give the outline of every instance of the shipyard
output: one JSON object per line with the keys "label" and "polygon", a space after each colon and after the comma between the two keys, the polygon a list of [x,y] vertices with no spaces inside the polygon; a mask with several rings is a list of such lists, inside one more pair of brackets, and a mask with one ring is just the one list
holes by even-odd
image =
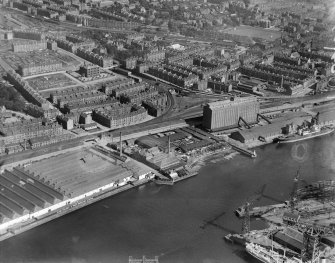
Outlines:
{"label": "shipyard", "polygon": [[[335,170],[334,166],[335,90],[335,6],[332,0],[290,1],[250,0],[144,1],[68,0],[0,0],[0,258],[7,262],[72,262],[77,260],[81,262],[221,262],[225,257],[230,262],[299,263],[335,263]],[[75,230],[70,245],[57,245],[45,252],[37,235],[43,230],[63,237]],[[15,243],[23,245],[24,238],[35,240],[34,245],[19,253],[14,252]],[[72,220],[80,223],[61,228],[58,224]],[[52,231],[57,224],[59,233]]]}

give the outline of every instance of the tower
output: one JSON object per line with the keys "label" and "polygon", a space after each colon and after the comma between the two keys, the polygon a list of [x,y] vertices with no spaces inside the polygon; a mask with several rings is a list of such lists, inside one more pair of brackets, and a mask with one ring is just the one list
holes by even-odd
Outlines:
{"label": "tower", "polygon": [[301,258],[302,258],[303,262],[318,263],[319,263],[320,256],[319,245],[319,236],[317,235],[313,235],[313,229],[311,232],[307,230],[303,232],[303,246]]}
{"label": "tower", "polygon": [[170,154],[171,148],[170,150],[171,145],[170,147],[171,143],[170,136],[168,136],[168,156],[170,156]]}
{"label": "tower", "polygon": [[298,186],[300,178],[300,166],[299,168],[293,182],[293,186],[292,191],[290,197],[290,204],[291,212],[293,212],[295,208],[295,204],[298,198],[297,189],[298,191]]}

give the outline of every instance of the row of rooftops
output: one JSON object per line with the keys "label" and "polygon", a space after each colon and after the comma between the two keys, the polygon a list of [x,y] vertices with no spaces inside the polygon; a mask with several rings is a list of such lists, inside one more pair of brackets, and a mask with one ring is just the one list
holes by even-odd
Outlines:
{"label": "row of rooftops", "polygon": [[116,87],[120,85],[130,84],[134,84],[136,82],[132,79],[128,78],[118,78],[120,79],[111,80],[113,81],[105,82],[103,85],[103,87],[106,87],[111,88]]}
{"label": "row of rooftops", "polygon": [[227,71],[227,66],[223,64],[219,64],[212,68],[205,67],[199,66],[194,66],[192,65],[188,66],[184,66],[177,64],[173,64],[169,65],[163,64],[164,68],[171,70],[179,71],[183,71],[183,72],[187,71],[191,72],[195,74],[200,74],[212,71],[213,70],[218,70]]}
{"label": "row of rooftops", "polygon": [[27,33],[31,34],[42,35],[43,37],[44,33],[32,30],[20,30],[17,29],[13,30],[14,35],[16,33]]}
{"label": "row of rooftops", "polygon": [[239,97],[231,98],[231,100],[224,100],[208,103],[206,106],[212,109],[219,108],[229,107],[229,106],[241,104],[252,103],[259,104],[256,97],[252,97],[248,96],[250,97],[242,97],[244,98]]}
{"label": "row of rooftops", "polygon": [[109,111],[99,110],[95,111],[95,115],[96,114],[100,115],[110,120],[116,120],[123,119],[138,115],[146,112],[146,109],[142,107],[138,107],[134,111],[132,107],[131,110],[129,112],[121,114],[118,113],[113,111]]}
{"label": "row of rooftops", "polygon": [[0,123],[0,129],[3,128],[14,127],[25,126],[38,125],[42,125],[43,122],[45,122],[45,120],[41,118],[34,118],[36,119],[31,119],[16,121],[17,122],[4,123]]}
{"label": "row of rooftops", "polygon": [[23,80],[19,74],[18,74],[13,70],[9,70],[7,73],[8,77],[17,83],[14,84],[21,86],[27,93],[28,93],[37,101],[42,105],[45,104],[47,104],[47,101],[35,90],[31,87],[27,81]]}
{"label": "row of rooftops", "polygon": [[53,123],[45,121],[41,119],[35,119],[38,121],[26,122],[18,121],[11,124],[13,125],[0,126],[0,133],[4,136],[10,136],[19,134],[23,134],[31,132],[39,131],[54,130],[59,130],[62,128],[57,123]]}
{"label": "row of rooftops", "polygon": [[293,65],[282,62],[276,61],[274,61],[273,64],[275,66],[282,68],[292,69],[293,70],[305,73],[306,74],[314,74],[315,70],[309,68],[305,68],[301,66]]}
{"label": "row of rooftops", "polygon": [[108,105],[117,104],[118,102],[116,99],[109,97],[105,99],[95,99],[97,100],[75,102],[68,104],[65,105],[65,108],[70,110],[75,109],[77,109],[89,107],[98,108],[103,106],[101,105]]}
{"label": "row of rooftops", "polygon": [[109,105],[105,107],[101,107],[96,109],[95,112],[104,112],[112,114],[115,113],[119,114],[125,112],[130,112],[134,104],[126,103],[128,104],[121,104],[119,101],[118,103],[113,105]]}
{"label": "row of rooftops", "polygon": [[[326,54],[321,54],[314,52],[302,51],[298,50],[297,52],[293,52],[291,55],[287,55],[282,53],[276,53],[274,56],[274,61],[289,61],[296,62],[296,63],[300,60],[309,61],[309,59],[318,60],[318,59],[322,61],[327,63],[331,63],[332,62],[332,58],[330,55]],[[292,56],[293,54],[293,58]]]}
{"label": "row of rooftops", "polygon": [[152,97],[148,98],[143,101],[143,103],[148,105],[154,108],[159,108],[163,106],[161,105],[157,105],[157,101],[163,97],[164,95],[166,98],[166,94],[157,94]]}
{"label": "row of rooftops", "polygon": [[113,90],[117,92],[122,92],[126,93],[134,91],[135,93],[137,89],[138,90],[142,90],[147,89],[153,87],[148,84],[143,82],[142,83],[138,83],[127,85],[125,85],[121,87],[115,87]]}
{"label": "row of rooftops", "polygon": [[159,66],[152,66],[154,67],[150,67],[150,69],[158,71],[166,74],[169,75],[174,76],[172,77],[186,80],[189,79],[198,78],[198,76],[194,74],[191,73],[184,77],[179,75],[175,73],[170,72],[167,70]]}
{"label": "row of rooftops", "polygon": [[312,78],[310,77],[303,80],[301,80],[294,78],[286,76],[284,76],[280,74],[274,72],[266,71],[268,70],[259,69],[252,67],[241,67],[241,69],[246,69],[253,72],[260,72],[265,74],[269,74],[270,75],[278,78],[279,79],[285,78],[284,79],[284,80],[286,83],[288,82],[292,84],[302,84],[306,81],[307,81]]}
{"label": "row of rooftops", "polygon": [[83,47],[79,47],[77,50],[77,54],[80,55],[85,55],[93,59],[93,58],[98,60],[107,59],[105,58],[112,59],[112,57],[105,57],[88,50]]}
{"label": "row of rooftops", "polygon": [[175,56],[183,55],[184,56],[188,56],[197,53],[197,52],[206,50],[206,47],[202,46],[191,46],[193,47],[189,47],[183,50],[179,49],[175,49],[171,48],[167,49],[167,55],[168,57]]}
{"label": "row of rooftops", "polygon": [[121,97],[130,99],[130,100],[134,102],[136,101],[138,102],[150,97],[157,95],[158,95],[158,90],[156,89],[147,89],[149,90],[144,90],[136,91],[132,93],[126,93],[121,95]]}
{"label": "row of rooftops", "polygon": [[262,64],[256,64],[253,66],[257,69],[260,69],[265,71],[276,72],[279,74],[285,75],[283,74],[285,73],[290,74],[294,74],[296,79],[296,77],[298,77],[302,79],[305,79],[309,77],[310,75],[302,73],[303,72],[297,72],[296,70],[288,68],[279,67],[275,66],[271,66]]}
{"label": "row of rooftops", "polygon": [[106,99],[108,97],[105,94],[98,91],[91,91],[93,92],[81,93],[77,93],[69,95],[61,96],[59,96],[58,101],[58,102],[67,103],[75,102],[76,101],[81,100],[85,101],[86,99],[89,100],[96,98]]}
{"label": "row of rooftops", "polygon": [[93,86],[78,86],[80,87],[75,87],[69,88],[62,90],[57,90],[51,93],[50,97],[61,97],[66,95],[82,93],[87,92],[92,92],[97,90],[97,87]]}
{"label": "row of rooftops", "polygon": [[101,14],[106,16],[114,18],[119,19],[124,22],[127,22],[127,19],[121,16],[114,13],[108,12],[109,11],[105,11],[98,9],[94,8],[90,10],[94,13],[96,13]]}

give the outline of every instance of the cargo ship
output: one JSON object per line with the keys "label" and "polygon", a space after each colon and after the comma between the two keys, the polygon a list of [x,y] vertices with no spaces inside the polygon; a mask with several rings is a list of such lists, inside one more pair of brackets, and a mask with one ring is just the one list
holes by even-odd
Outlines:
{"label": "cargo ship", "polygon": [[289,258],[289,257],[280,254],[272,249],[268,249],[256,244],[252,243],[246,243],[246,251],[252,256],[262,262],[267,263],[299,263],[303,262],[301,260],[294,257]]}
{"label": "cargo ship", "polygon": [[300,130],[299,129],[297,133],[284,136],[285,135],[277,137],[276,140],[279,143],[289,143],[296,142],[304,140],[313,138],[318,137],[332,133],[334,130],[334,128],[325,127],[313,126],[313,127],[305,129]]}

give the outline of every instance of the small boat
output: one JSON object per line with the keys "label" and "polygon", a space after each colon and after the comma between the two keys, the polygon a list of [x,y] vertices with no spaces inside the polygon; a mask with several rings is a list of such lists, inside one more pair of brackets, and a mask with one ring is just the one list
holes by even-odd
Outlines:
{"label": "small boat", "polygon": [[180,174],[179,174],[176,172],[174,172],[170,173],[169,178],[168,177],[166,178],[158,177],[158,175],[155,179],[155,183],[159,185],[174,185],[174,183],[187,179],[196,175],[197,175],[197,172],[192,172],[185,170],[184,169],[184,173]]}

